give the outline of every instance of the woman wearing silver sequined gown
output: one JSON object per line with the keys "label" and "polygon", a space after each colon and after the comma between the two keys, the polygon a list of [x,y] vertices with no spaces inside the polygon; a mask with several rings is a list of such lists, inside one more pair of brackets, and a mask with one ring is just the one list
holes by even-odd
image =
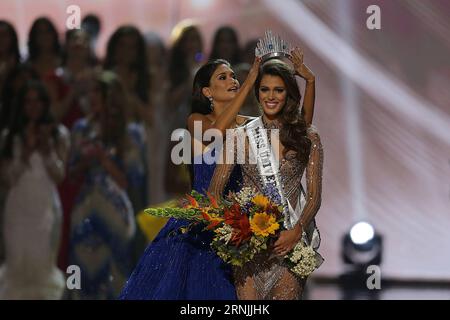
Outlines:
{"label": "woman wearing silver sequined gown", "polygon": [[[306,201],[302,207],[300,218],[296,224],[281,233],[271,250],[258,256],[251,262],[241,268],[237,267],[233,269],[234,278],[238,299],[301,299],[305,281],[298,278],[284,265],[282,257],[290,251],[300,239],[304,230],[310,240],[314,234],[319,238],[315,225],[314,218],[321,204],[321,182],[323,155],[322,147],[318,131],[313,127],[307,127],[298,107],[301,99],[300,91],[296,83],[293,71],[286,63],[278,60],[270,60],[263,65],[255,86],[255,94],[264,111],[261,121],[263,128],[267,130],[268,141],[272,146],[278,145],[278,153],[274,156],[280,159],[278,169],[283,194],[296,209],[301,199],[301,183],[302,175],[306,170]],[[243,187],[253,188],[260,192],[264,191],[264,185],[257,164],[250,164],[249,159],[250,149],[248,136],[244,130],[235,130],[234,156],[238,145],[244,146],[245,154],[245,163],[241,165],[243,180]],[[216,166],[209,190],[216,195],[221,194],[235,164],[221,164]],[[279,129],[279,141],[272,141],[271,132],[275,129]],[[299,50],[293,53],[294,58],[299,58]],[[297,72],[298,65],[294,62],[294,66]]]}

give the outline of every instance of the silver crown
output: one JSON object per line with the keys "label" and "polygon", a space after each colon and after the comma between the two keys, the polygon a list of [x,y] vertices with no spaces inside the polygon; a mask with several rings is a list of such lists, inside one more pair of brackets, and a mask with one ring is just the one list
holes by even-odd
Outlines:
{"label": "silver crown", "polygon": [[262,58],[263,61],[274,57],[287,57],[291,56],[290,52],[293,50],[291,44],[284,40],[279,36],[274,36],[271,30],[267,30],[265,33],[265,37],[259,40],[256,46],[255,51],[255,55]]}

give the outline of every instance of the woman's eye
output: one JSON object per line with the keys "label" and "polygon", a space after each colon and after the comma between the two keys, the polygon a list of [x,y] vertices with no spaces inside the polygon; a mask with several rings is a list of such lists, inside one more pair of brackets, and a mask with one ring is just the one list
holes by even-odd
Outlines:
{"label": "woman's eye", "polygon": [[221,76],[220,75],[219,80],[224,80],[227,78],[225,76]]}
{"label": "woman's eye", "polygon": [[269,90],[266,88],[261,88],[260,91],[262,92],[266,92]]}
{"label": "woman's eye", "polygon": [[276,89],[277,93],[283,93],[284,91],[284,89]]}

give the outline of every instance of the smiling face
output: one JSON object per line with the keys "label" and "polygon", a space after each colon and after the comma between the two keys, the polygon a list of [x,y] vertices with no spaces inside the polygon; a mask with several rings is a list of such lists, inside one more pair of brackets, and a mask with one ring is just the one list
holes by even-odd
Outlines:
{"label": "smiling face", "polygon": [[232,69],[224,64],[222,64],[217,67],[210,80],[210,86],[202,89],[203,94],[207,97],[212,97],[215,102],[226,102],[232,100],[236,95],[238,91],[240,86],[238,81]]}
{"label": "smiling face", "polygon": [[264,114],[270,119],[276,118],[278,114],[283,108],[286,103],[287,97],[287,91],[285,83],[281,77],[267,74],[262,77],[258,92],[258,99],[260,103],[263,108]]}

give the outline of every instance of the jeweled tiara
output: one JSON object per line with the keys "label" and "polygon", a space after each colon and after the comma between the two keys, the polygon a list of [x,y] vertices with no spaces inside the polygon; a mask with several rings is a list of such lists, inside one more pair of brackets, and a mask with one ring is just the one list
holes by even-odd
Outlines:
{"label": "jeweled tiara", "polygon": [[265,33],[265,37],[259,40],[256,46],[255,51],[255,55],[262,58],[263,61],[267,60],[274,57],[281,57],[279,56],[289,57],[291,52],[292,48],[291,44],[281,38],[279,35],[275,36],[273,35],[271,30],[267,30]]}

